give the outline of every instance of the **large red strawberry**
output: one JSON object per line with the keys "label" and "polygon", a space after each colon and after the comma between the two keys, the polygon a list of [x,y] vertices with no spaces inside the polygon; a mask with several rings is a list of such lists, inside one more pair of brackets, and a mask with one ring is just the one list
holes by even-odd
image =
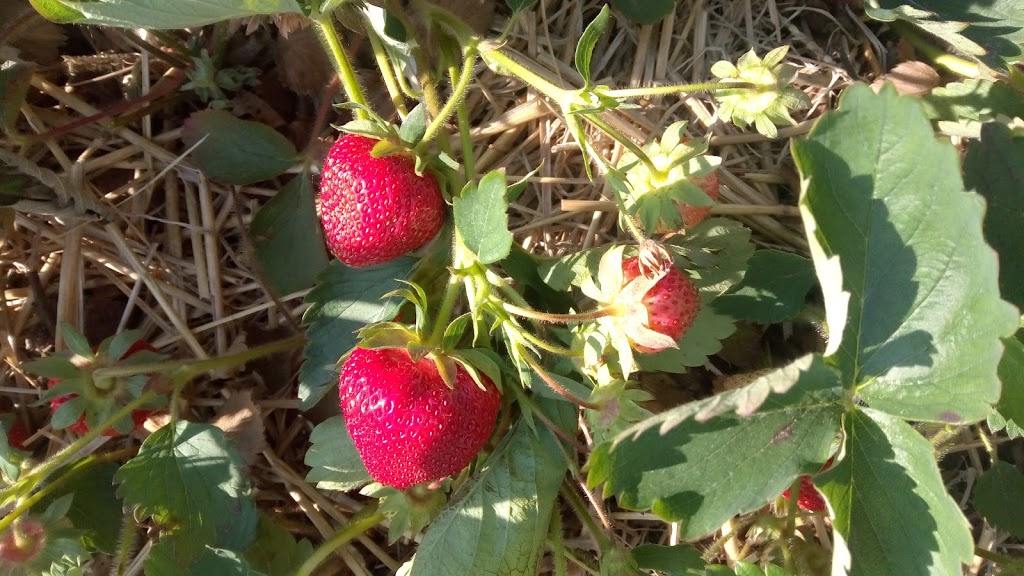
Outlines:
{"label": "large red strawberry", "polygon": [[325,159],[320,186],[321,218],[329,250],[342,262],[353,267],[366,267],[387,262],[424,245],[439,232],[445,217],[445,207],[437,181],[428,171],[419,176],[415,172],[413,159],[401,153],[375,158],[370,153],[379,141],[362,135],[348,134],[337,140]]}
{"label": "large red strawberry", "polygon": [[[157,352],[155,348],[146,341],[138,340],[130,346],[121,359],[127,358],[141,351]],[[84,413],[77,421],[67,427],[68,430],[76,434],[81,435],[87,434],[89,430]],[[133,429],[138,429],[154,411],[150,410],[137,410],[132,412]],[[50,399],[51,412],[55,412],[59,407],[76,396],[75,393]],[[113,428],[107,428],[102,434],[109,437],[121,436],[119,432]],[[58,384],[59,380],[52,379],[47,383],[50,388]]]}
{"label": "large red strawberry", "polygon": [[339,379],[340,402],[348,431],[369,473],[377,482],[402,490],[417,484],[441,479],[463,470],[479,452],[491,434],[500,406],[500,396],[492,381],[481,374],[484,388],[480,387],[462,366],[457,366],[455,386],[450,389],[442,379],[435,362],[428,357],[414,362],[405,349],[357,349],[346,360]]}
{"label": "large red strawberry", "polygon": [[[678,207],[683,220],[683,224],[684,228],[691,228],[705,219],[711,210],[710,206],[698,207],[700,206],[679,205]],[[717,172],[712,172],[705,176],[697,178],[692,178],[691,182],[696,185],[713,200],[717,201],[719,197],[720,187],[719,178]]]}
{"label": "large red strawberry", "polygon": [[[667,273],[642,296],[641,302],[647,310],[648,318],[647,327],[671,338],[675,342],[690,328],[700,309],[699,292],[686,274],[673,265]],[[640,265],[639,258],[633,257],[622,261],[623,280],[626,285],[640,275]],[[651,353],[659,350],[637,344],[636,349],[643,353]]]}

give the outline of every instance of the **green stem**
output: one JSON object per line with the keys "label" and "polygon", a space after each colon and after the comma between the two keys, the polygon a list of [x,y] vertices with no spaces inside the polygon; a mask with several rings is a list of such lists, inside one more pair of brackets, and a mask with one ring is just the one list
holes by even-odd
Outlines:
{"label": "green stem", "polygon": [[[334,27],[330,14],[323,14],[313,21],[319,33],[319,37],[323,46],[330,56],[349,101],[368,108],[369,106],[347,54]],[[356,117],[362,119],[369,119],[367,112],[357,108],[355,112]]]}
{"label": "green stem", "polygon": [[457,115],[462,153],[462,161],[464,169],[465,180],[470,181],[476,177],[474,152],[472,138],[470,132],[470,121],[468,108],[464,101],[460,101],[457,111]]}
{"label": "green stem", "polygon": [[533,334],[526,330],[518,332],[532,344],[543,350],[557,355],[571,357],[578,357],[583,355],[583,351],[576,351],[552,344]]}
{"label": "green stem", "polygon": [[319,565],[333,553],[366,531],[374,527],[385,519],[384,514],[376,511],[377,503],[368,506],[350,519],[347,525],[340,529],[320,545],[306,561],[299,567],[293,576],[312,576]]}
{"label": "green stem", "polygon": [[172,373],[174,378],[184,375],[190,378],[208,371],[227,368],[245,363],[260,358],[292,349],[303,344],[306,340],[302,335],[273,342],[228,355],[215,358],[182,361],[176,360],[106,367],[96,369],[93,374],[95,379],[125,377],[139,374],[156,373]]}
{"label": "green stem", "polygon": [[559,314],[542,312],[528,308],[521,307],[507,302],[502,301],[501,305],[504,310],[517,316],[545,322],[568,324],[579,323],[590,321],[609,316],[614,314],[616,310],[615,306],[610,306],[583,313]]}
{"label": "green stem", "polygon": [[990,459],[993,464],[998,460],[998,454],[996,445],[992,441],[990,437],[985,431],[983,426],[976,426],[975,429],[978,434],[981,441],[989,455]]}
{"label": "green stem", "polygon": [[756,84],[745,82],[725,83],[716,81],[711,82],[662,86],[641,87],[622,89],[613,89],[601,92],[602,95],[618,99],[625,99],[675,94],[679,93],[712,92],[725,89],[740,89],[755,88]]}
{"label": "green stem", "polygon": [[649,156],[644,152],[642,148],[625,135],[613,127],[597,114],[584,114],[584,117],[592,124],[623,145],[627,150],[635,155],[648,169],[654,178],[662,178],[666,177],[665,172],[657,167]]}
{"label": "green stem", "polygon": [[632,215],[630,215],[626,206],[625,201],[620,190],[614,186],[610,186],[620,215],[620,221],[624,223],[627,231],[634,239],[637,242],[641,244],[647,240],[647,238],[637,225]]}
{"label": "green stem", "polygon": [[602,409],[599,405],[580,398],[569,391],[559,384],[540,364],[531,354],[524,350],[520,355],[525,361],[543,381],[557,393],[578,406],[589,409],[596,410]]}
{"label": "green stem", "polygon": [[555,576],[567,576],[567,571],[561,511],[558,505],[553,507],[549,531],[549,537],[551,542],[552,560]]}
{"label": "green stem", "polygon": [[449,279],[440,307],[434,321],[434,325],[428,341],[432,345],[437,346],[441,344],[445,331],[453,313],[460,291],[462,284],[461,280],[453,274]]}
{"label": "green stem", "polygon": [[555,85],[547,80],[500,49],[489,49],[481,52],[485,59],[490,60],[499,66],[498,74],[515,76],[543,94],[560,104],[566,101],[570,96],[571,92]]}
{"label": "green stem", "polygon": [[387,52],[381,40],[372,26],[365,26],[366,35],[369,39],[371,46],[377,65],[390,96],[392,103],[403,120],[408,114],[408,110],[406,107],[402,91],[390,62]]}
{"label": "green stem", "polygon": [[463,100],[466,92],[473,77],[473,67],[477,54],[471,50],[464,58],[460,75],[448,100],[432,119],[421,140],[416,147],[416,151],[421,152],[436,137],[443,127],[445,122],[457,108]]}
{"label": "green stem", "polygon": [[981,72],[980,67],[976,64],[967,60],[952,55],[931,43],[917,32],[912,26],[898,20],[888,23],[896,32],[910,42],[920,52],[936,64],[956,74],[970,78],[978,78]]}
{"label": "green stem", "polygon": [[779,542],[788,574],[795,574],[795,569],[794,560],[791,553],[790,546],[795,530],[795,522],[798,511],[798,504],[801,486],[801,479],[799,475],[790,487],[790,496],[787,502],[787,513],[783,529],[782,537]]}
{"label": "green stem", "polygon": [[566,548],[565,553],[566,557],[586,572],[592,576],[599,576],[598,568],[591,563],[578,556],[570,549]]}
{"label": "green stem", "polygon": [[115,560],[115,565],[111,572],[117,576],[122,576],[125,572],[129,564],[136,545],[137,529],[133,514],[125,514],[122,525],[118,549],[118,553]]}
{"label": "green stem", "polygon": [[1021,559],[1007,555],[987,550],[980,547],[975,547],[974,551],[974,555],[999,564],[1005,565],[1012,564],[1019,561]]}
{"label": "green stem", "polygon": [[576,491],[574,487],[569,486],[564,482],[559,491],[573,509],[576,514],[587,528],[596,542],[600,551],[603,554],[613,546],[613,542],[609,536],[595,520],[591,514],[589,509]]}

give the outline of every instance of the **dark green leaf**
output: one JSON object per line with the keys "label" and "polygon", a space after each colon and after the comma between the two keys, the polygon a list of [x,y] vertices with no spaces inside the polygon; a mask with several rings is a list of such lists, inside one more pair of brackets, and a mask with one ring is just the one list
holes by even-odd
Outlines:
{"label": "dark green leaf", "polygon": [[185,143],[192,151],[190,156],[212,179],[236,185],[245,185],[273,178],[291,167],[298,159],[297,152],[289,140],[269,126],[254,121],[240,120],[227,112],[219,110],[204,110],[193,114],[185,121],[182,136]]}
{"label": "dark green leaf", "polygon": [[1024,310],[1024,255],[1019,251],[1024,242],[1024,191],[1020,186],[1024,179],[1024,137],[1013,137],[1008,127],[995,123],[989,123],[982,126],[981,141],[970,141],[963,167],[965,185],[985,197],[987,204],[984,223],[985,238],[999,254],[999,284],[1002,297]]}
{"label": "dark green leaf", "polygon": [[695,285],[700,289],[704,298],[714,298],[724,293],[742,280],[750,258],[755,252],[755,245],[750,241],[751,231],[737,221],[727,218],[708,218],[689,230],[685,235],[675,237],[670,243],[670,248],[681,255],[676,264],[689,269]]}
{"label": "dark green leaf", "polygon": [[758,250],[751,258],[742,282],[730,291],[712,303],[716,310],[735,319],[766,324],[777,323],[796,316],[803,308],[806,297],[816,280],[813,266],[810,260],[795,254],[773,250]]}
{"label": "dark green leaf", "polygon": [[575,53],[575,67],[584,80],[584,88],[589,88],[591,84],[591,61],[594,49],[597,43],[606,30],[611,14],[606,4],[592,22],[590,22],[582,34],[578,42]]}
{"label": "dark green leaf", "polygon": [[80,396],[76,396],[65,401],[56,409],[51,417],[51,427],[57,430],[62,430],[78,421],[85,411],[87,404],[86,399]]}
{"label": "dark green leaf", "polygon": [[[37,511],[44,510],[60,497],[67,495],[74,495],[65,515],[77,529],[83,531],[83,542],[88,548],[110,555],[116,555],[120,538],[121,525],[124,518],[120,501],[116,496],[113,482],[118,466],[112,462],[93,466],[81,473],[77,473],[72,481],[59,486],[34,505],[33,509]],[[56,481],[68,472],[65,470],[64,474],[58,474],[50,482]]]}
{"label": "dark green leaf", "polygon": [[851,576],[876,576],[880,574],[898,574],[902,576],[921,576],[961,574],[962,564],[971,561],[974,545],[967,521],[945,487],[934,457],[932,446],[908,424],[876,410],[851,411],[844,419],[846,445],[843,459],[815,478],[815,483],[826,496],[834,515],[835,542],[833,564],[850,566],[845,573]]}
{"label": "dark green leaf", "polygon": [[453,199],[454,221],[466,247],[476,254],[482,264],[494,263],[506,257],[510,251],[513,238],[508,229],[507,203],[505,199],[506,186],[504,170],[496,170],[484,175],[478,186],[471,184],[458,196]]}
{"label": "dark green leaf", "polygon": [[659,21],[669,14],[675,7],[675,0],[610,0],[611,4],[620,12],[628,18],[633,21],[640,24],[653,24]]}
{"label": "dark green leaf", "polygon": [[690,545],[685,544],[666,546],[645,543],[633,548],[632,555],[640,568],[650,570],[657,570],[668,576],[685,576],[688,570],[699,570],[706,566],[700,551]]}
{"label": "dark green leaf", "polygon": [[249,481],[243,471],[243,461],[223,432],[214,426],[178,420],[175,424],[164,426],[144,441],[137,455],[122,466],[114,477],[120,484],[116,492],[139,518],[151,517],[169,539],[174,560],[182,566],[202,556],[209,545],[244,550],[256,535],[258,515],[250,495]]}
{"label": "dark green leaf", "polygon": [[1013,308],[999,298],[996,255],[984,242],[981,227],[983,202],[978,195],[963,192],[955,149],[937,141],[917,99],[899,96],[890,85],[877,95],[860,84],[844,92],[839,110],[822,117],[805,141],[794,142],[793,153],[805,184],[801,200],[831,331],[828,352],[835,350],[841,326],[845,325],[835,356],[846,386],[854,388],[874,408],[909,419],[952,423],[977,421],[987,415],[1000,394],[996,368],[1002,350],[998,340],[1013,333],[1019,320]]}
{"label": "dark green leaf", "polygon": [[[302,13],[302,8],[296,0],[176,0],[171,8],[161,0],[42,0],[32,0],[34,4],[42,4],[49,8],[43,14],[58,21],[121,27],[169,29],[197,27],[225,20],[285,12]],[[82,14],[82,18],[68,19],[76,12]]]}
{"label": "dark green leaf", "polygon": [[245,558],[252,570],[260,571],[267,576],[292,576],[296,569],[313,553],[313,546],[307,539],[296,540],[290,532],[276,523],[267,515],[261,513],[258,534],[251,546],[245,551]]}
{"label": "dark green leaf", "polygon": [[60,327],[65,344],[70,351],[85,358],[91,358],[93,355],[93,349],[87,338],[79,331],[70,324],[66,322],[61,322]]}
{"label": "dark green leaf", "polygon": [[269,287],[280,296],[312,287],[317,275],[327,264],[329,260],[321,233],[321,229],[315,206],[315,194],[309,174],[305,172],[292,180],[256,213],[248,231],[258,265]]}
{"label": "dark green leaf", "polygon": [[565,313],[575,304],[570,295],[552,288],[541,278],[540,273],[541,259],[525,251],[519,244],[513,243],[509,255],[500,263],[503,270],[514,280],[525,287],[524,295],[531,304],[543,310],[558,313]]}
{"label": "dark green leaf", "polygon": [[412,145],[418,144],[425,134],[427,121],[425,104],[420,103],[411,110],[404,120],[399,130],[399,136],[401,140],[407,144]]}
{"label": "dark green leaf", "polygon": [[1024,40],[1024,7],[1016,0],[915,0],[911,3],[906,0],[876,0],[864,6],[866,13],[871,17],[882,21],[905,20],[941,38],[966,55],[973,56],[992,68],[1005,70],[1008,65],[1021,60],[1021,44]]}
{"label": "dark green leaf", "polygon": [[32,74],[31,66],[24,63],[11,60],[0,63],[0,128],[9,135],[16,133],[15,126],[21,107],[25,100],[30,85],[29,81]]}
{"label": "dark green leaf", "polygon": [[80,374],[80,370],[66,356],[49,356],[40,359],[29,361],[21,365],[22,369],[27,372],[41,377],[62,380],[76,377]]}
{"label": "dark green leaf", "polygon": [[[567,465],[558,441],[549,430],[539,427],[536,433],[521,419],[506,436],[487,462],[483,471],[429,527],[413,560],[412,573],[418,576],[440,576],[489,574],[497,576],[534,576],[542,553],[550,517]],[[543,400],[551,409],[548,414],[564,429],[575,429],[575,410],[566,403],[552,404]]]}
{"label": "dark green leaf", "polygon": [[357,331],[367,324],[393,319],[401,303],[396,299],[381,300],[386,293],[402,287],[398,280],[407,278],[416,260],[410,257],[401,257],[386,264],[366,269],[354,269],[332,260],[318,277],[317,286],[305,297],[309,307],[304,314],[303,321],[308,325],[306,346],[304,352],[305,360],[300,371],[299,394],[303,410],[307,410],[318,402],[337,382],[338,372],[336,366],[339,359],[357,344]]}
{"label": "dark green leaf", "polygon": [[521,12],[529,9],[535,4],[537,0],[505,0],[507,5],[515,12]]}
{"label": "dark green leaf", "polygon": [[358,488],[372,481],[371,477],[365,467],[347,430],[343,417],[339,415],[325,420],[315,427],[310,437],[311,446],[305,455],[305,464],[312,468],[305,479],[323,490],[334,490],[344,492]]}
{"label": "dark green leaf", "polygon": [[1003,461],[996,461],[978,480],[973,489],[973,501],[979,512],[992,524],[1019,537],[1024,536],[1024,475],[1014,466]]}
{"label": "dark green leaf", "polygon": [[994,118],[999,115],[1009,118],[1024,117],[1024,98],[1004,83],[980,79],[967,79],[961,82],[951,83],[935,89],[922,99],[929,116],[935,119],[951,121],[966,119],[981,121]]}
{"label": "dark green leaf", "polygon": [[174,540],[159,542],[152,547],[144,563],[144,571],[147,576],[271,576],[252,569],[244,557],[233,551],[208,547],[203,548],[194,562],[183,564],[177,560]]}
{"label": "dark green leaf", "polygon": [[1001,428],[1011,425],[1018,430],[1024,425],[1024,345],[1018,338],[1009,338],[1003,341],[1005,347],[1003,356],[998,367],[998,375],[1002,385],[1001,397],[996,407],[999,415],[1005,420]]}
{"label": "dark green leaf", "polygon": [[826,460],[844,408],[838,375],[817,356],[806,356],[785,367],[764,376],[745,387],[663,412],[625,431],[612,443],[599,445],[590,458],[588,483],[591,487],[603,484],[605,497],[615,495],[620,506],[631,509],[650,509],[661,518],[681,522],[680,538],[695,539],[715,530],[731,517],[757,509],[786,489],[801,474],[817,471]]}

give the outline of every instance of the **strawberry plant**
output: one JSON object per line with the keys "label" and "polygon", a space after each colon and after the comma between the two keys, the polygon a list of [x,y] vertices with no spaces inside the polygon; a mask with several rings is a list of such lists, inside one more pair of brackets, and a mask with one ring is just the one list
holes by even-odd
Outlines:
{"label": "strawberry plant", "polygon": [[[1020,539],[1021,473],[999,446],[1020,437],[1024,419],[1024,368],[1018,250],[1024,201],[1016,184],[1022,162],[1020,53],[980,35],[997,8],[864,4],[864,19],[892,23],[877,33],[902,38],[947,71],[972,77],[914,96],[887,83],[844,82],[837,101],[810,97],[791,46],[743,50],[699,70],[703,82],[622,82],[608,78],[613,28],[649,39],[658,21],[669,45],[675,20],[698,9],[685,2],[564,3],[580,26],[561,48],[573,65],[559,66],[514,49],[517,36],[546,19],[544,3],[508,0],[499,25],[475,24],[472,12],[430,1],[186,0],[160,7],[142,0],[34,0],[28,17],[104,30],[168,63],[166,98],[143,96],[125,115],[184,105],[167,171],[182,163],[193,265],[208,282],[183,288],[154,261],[187,262],[182,232],[168,233],[166,258],[109,223],[95,242],[70,236],[62,253],[90,255],[110,244],[126,255],[136,282],[117,327],[90,341],[87,322],[61,322],[49,343],[11,365],[34,398],[1,419],[0,569],[9,574],[73,574],[109,566],[112,574],[396,574],[420,576],[475,574],[954,575],[983,560],[1012,574],[1024,564],[993,547],[995,529]],[[44,138],[23,132],[51,119],[33,90],[63,98],[14,56],[0,71],[0,121],[12,144],[0,156],[14,178],[0,190],[0,206],[40,211],[43,199],[98,221],[117,217],[117,194],[96,198],[76,192],[73,179],[36,165]],[[280,38],[309,32],[307,49],[330,62],[308,145],[300,149],[283,115],[276,124],[238,118],[264,107],[240,99],[264,85],[254,57],[260,43],[232,35],[243,18],[252,32],[272,14]],[[473,138],[512,129],[512,112],[483,127],[470,105],[488,106],[500,91],[550,113],[559,130],[518,175]],[[599,216],[582,236],[525,238],[510,214],[550,217],[549,169],[554,149],[572,156],[573,185],[594,194],[589,205],[614,214],[601,229]],[[729,168],[740,143],[780,148],[792,164],[747,179],[790,184],[775,205],[738,208],[739,190],[754,189]],[[229,333],[228,297],[250,290],[266,294],[271,338]],[[975,485],[956,475],[959,437],[978,437],[970,465],[983,472]],[[766,241],[772,214],[800,218],[793,246]],[[142,290],[167,317],[124,331]],[[217,267],[235,245],[256,270],[250,280]],[[1009,15],[997,38],[1019,39],[1024,13],[1000,3]],[[666,105],[699,100],[715,112],[682,117]],[[237,239],[217,235],[234,212],[243,231]],[[169,188],[156,198],[181,216],[177,190]],[[268,422],[285,439],[278,451],[265,445]],[[246,201],[239,190],[271,191],[267,202]],[[622,530],[630,522],[657,522],[658,530]],[[194,334],[215,331],[213,354]],[[301,326],[285,304],[303,299]],[[75,123],[47,137],[81,136]],[[60,449],[41,450],[42,436],[60,442]],[[104,130],[124,130],[97,112]],[[261,419],[260,408],[293,412]],[[231,192],[215,203],[210,186]],[[967,29],[947,25],[962,15]],[[312,525],[294,522],[296,508]]]}

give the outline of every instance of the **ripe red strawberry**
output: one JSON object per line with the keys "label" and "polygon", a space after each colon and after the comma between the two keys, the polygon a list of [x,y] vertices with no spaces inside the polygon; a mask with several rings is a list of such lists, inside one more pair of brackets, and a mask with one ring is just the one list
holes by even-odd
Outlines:
{"label": "ripe red strawberry", "polygon": [[[147,342],[140,340],[130,346],[121,359],[127,358],[141,351],[157,352],[155,348]],[[149,410],[137,410],[132,412],[133,429],[138,429],[155,411]],[[85,435],[89,430],[84,413],[77,421],[67,427],[69,431],[79,435]],[[75,397],[75,393],[50,399],[51,412],[55,412],[61,405]],[[119,432],[113,428],[109,428],[103,431],[102,436],[113,437],[121,436]],[[48,383],[48,387],[53,388],[60,380],[51,379]]]}
{"label": "ripe red strawberry", "polygon": [[357,349],[346,360],[339,379],[340,402],[348,431],[369,473],[377,482],[402,490],[417,484],[442,479],[464,469],[481,449],[491,434],[500,406],[500,396],[492,381],[480,374],[486,389],[481,389],[462,366],[457,366],[455,387],[451,389],[444,383],[433,360],[425,358],[415,363],[405,349]]}
{"label": "ripe red strawberry", "polygon": [[46,542],[46,529],[42,522],[34,518],[24,516],[18,518],[11,526],[0,535],[0,567],[12,565],[16,566],[25,564],[36,558],[43,549]]}
{"label": "ripe red strawberry", "polygon": [[[800,487],[797,502],[798,506],[803,509],[812,512],[819,512],[826,509],[826,504],[823,498],[814,485],[810,475],[802,475],[800,481]],[[827,470],[831,467],[833,459],[830,458],[822,468],[821,471]],[[786,499],[790,499],[790,490],[787,490],[782,493]]]}
{"label": "ripe red strawberry", "polygon": [[[711,210],[711,206],[697,207],[699,206],[679,205],[679,210],[683,220],[683,226],[686,228],[691,228],[705,219]],[[720,187],[719,178],[717,172],[712,172],[705,176],[691,179],[691,182],[696,185],[713,200],[717,201],[719,197]]]}
{"label": "ripe red strawberry", "polygon": [[353,267],[366,267],[387,262],[424,245],[439,232],[445,217],[445,207],[436,178],[428,172],[419,177],[415,172],[413,158],[399,154],[375,158],[369,154],[378,140],[361,135],[349,134],[337,139],[325,159],[320,186],[321,218],[329,250],[342,262]]}
{"label": "ripe red strawberry", "polygon": [[7,441],[9,446],[20,450],[25,450],[25,443],[31,435],[27,427],[19,420],[16,420],[9,428],[6,435]]}
{"label": "ripe red strawberry", "polygon": [[[648,311],[648,328],[677,340],[690,328],[700,309],[699,293],[687,275],[673,265],[667,274],[645,293],[640,301]],[[633,257],[622,261],[623,279],[625,285],[640,275],[640,267],[639,258]],[[636,349],[642,353],[652,353],[658,350],[637,344]]]}

